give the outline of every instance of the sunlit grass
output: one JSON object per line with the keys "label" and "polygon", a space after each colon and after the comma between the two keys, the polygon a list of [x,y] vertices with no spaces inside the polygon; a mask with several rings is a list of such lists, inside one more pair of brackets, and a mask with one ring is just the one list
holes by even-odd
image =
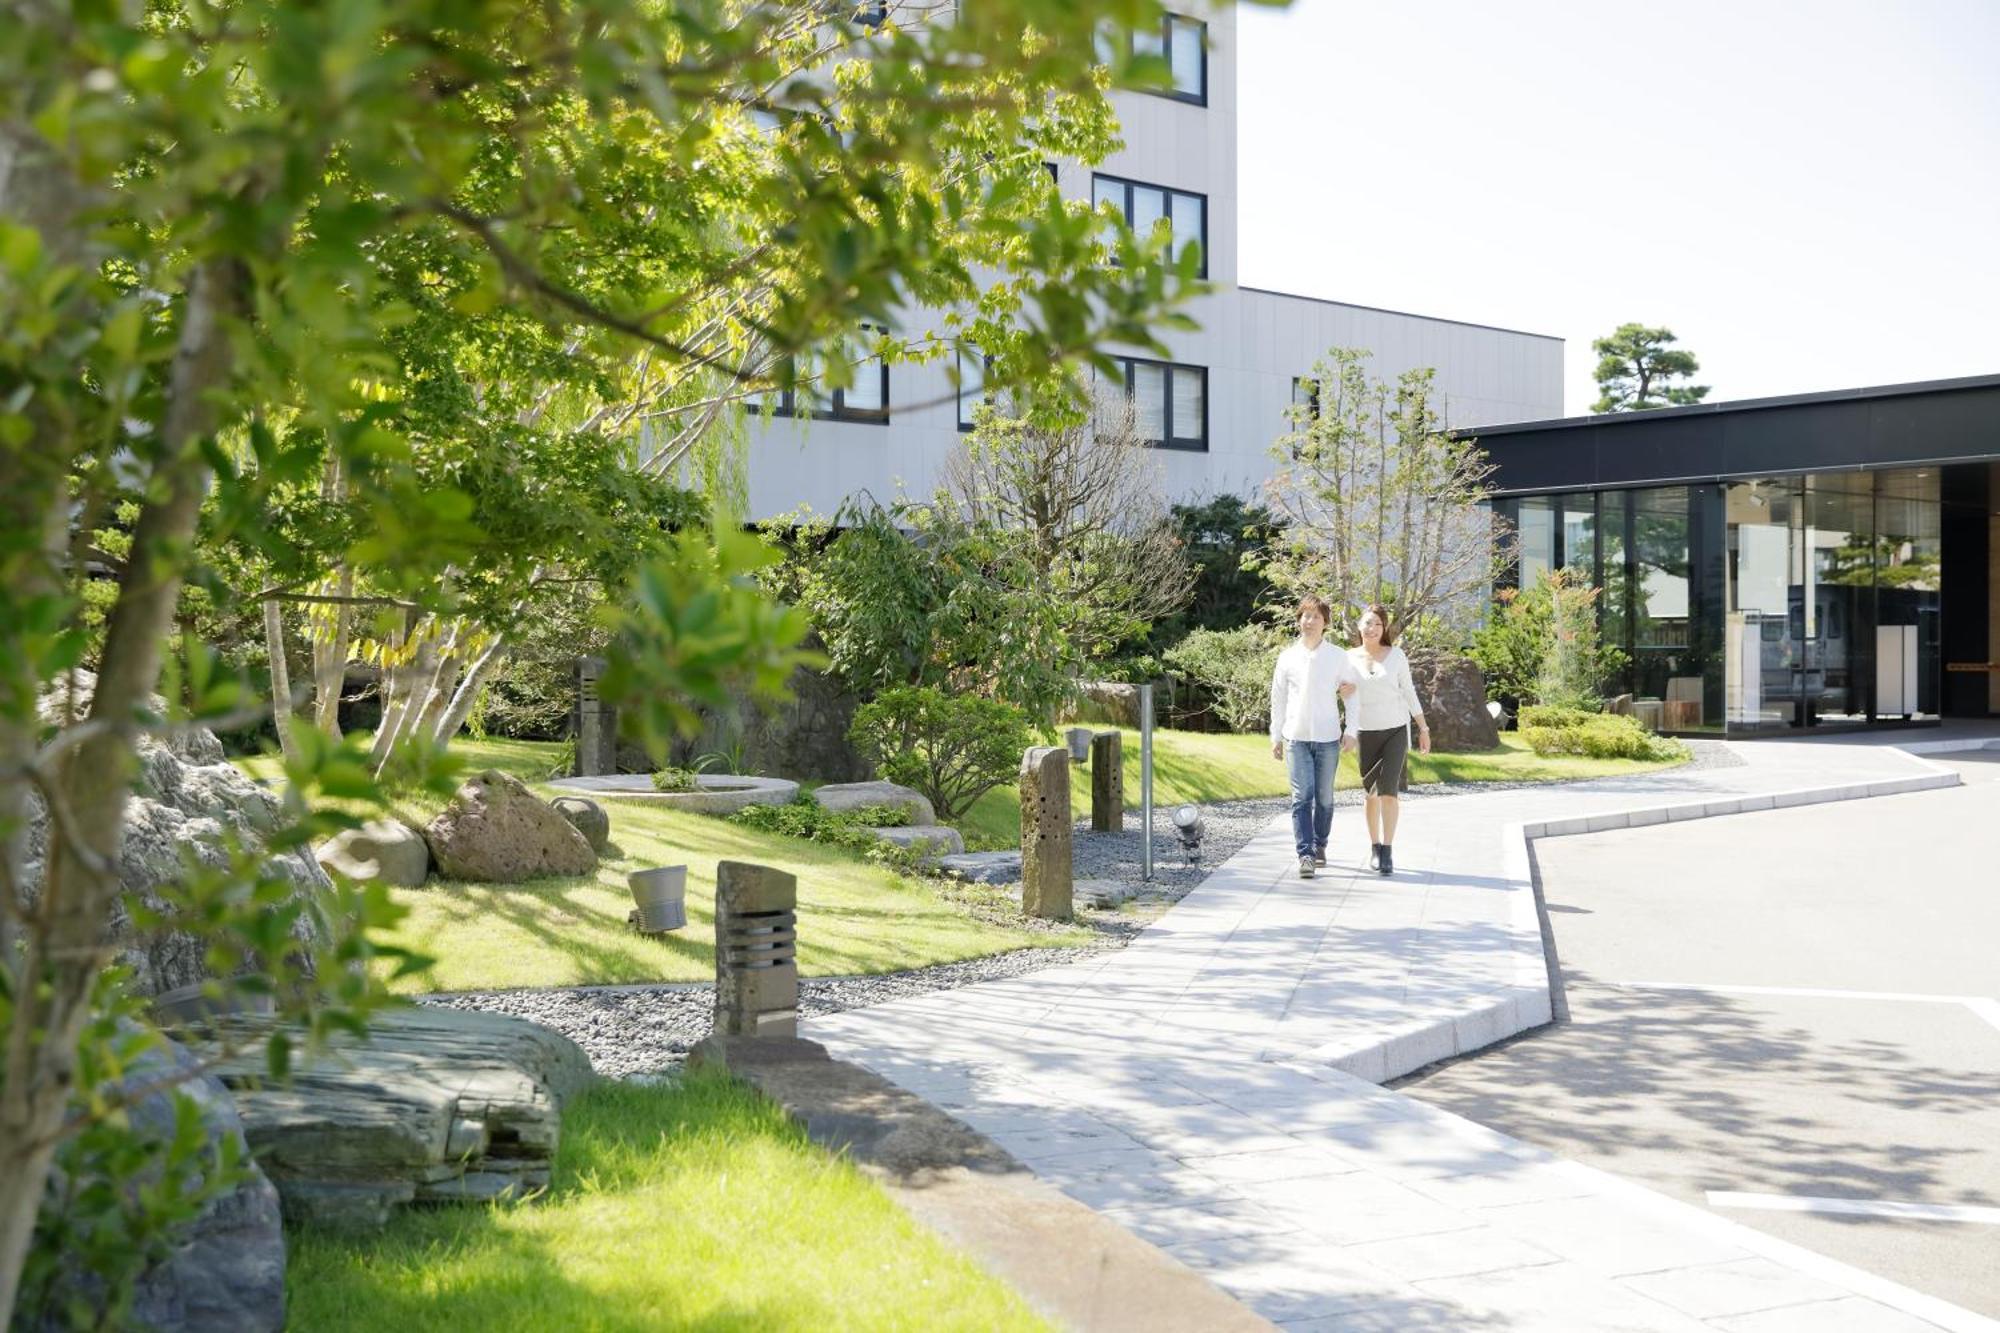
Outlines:
{"label": "sunlit grass", "polygon": [[[1289,794],[1286,765],[1272,757],[1268,736],[1155,729],[1153,759],[1155,805],[1219,802]],[[1515,734],[1507,733],[1496,751],[1422,756],[1412,750],[1409,758],[1412,783],[1556,781],[1640,773],[1682,763],[1538,756]],[[986,848],[1019,846],[1019,789],[1011,782],[984,795],[959,824],[969,846]],[[1137,810],[1140,800],[1139,733],[1122,729],[1124,795],[1128,810]],[[1087,815],[1090,797],[1088,769],[1072,770],[1072,808],[1080,819]],[[1343,756],[1336,783],[1341,788],[1358,788],[1361,779],[1354,755]]]}
{"label": "sunlit grass", "polygon": [[567,1107],[551,1191],[541,1200],[521,1204],[405,1211],[379,1232],[353,1238],[309,1230],[291,1233],[287,1285],[290,1329],[460,1333],[466,1329],[629,1330],[1038,1330],[1046,1327],[1012,1291],[910,1219],[854,1167],[817,1149],[774,1105],[724,1078],[697,1076],[678,1086],[598,1085]]}

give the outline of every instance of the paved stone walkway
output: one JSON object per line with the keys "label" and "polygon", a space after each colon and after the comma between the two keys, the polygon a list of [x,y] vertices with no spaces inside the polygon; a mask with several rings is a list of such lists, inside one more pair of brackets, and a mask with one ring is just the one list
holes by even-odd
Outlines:
{"label": "paved stone walkway", "polygon": [[[805,1034],[925,1097],[996,1140],[1044,1178],[1171,1252],[1275,1322],[1291,1329],[1813,1330],[1996,1329],[1994,1322],[1539,1150],[1373,1084],[1548,1021],[1549,997],[1525,838],[1951,785],[1957,775],[1890,747],[1764,742],[1741,746],[1746,766],[1423,801],[1407,807],[1392,880],[1336,864],[1311,881],[1297,879],[1288,821],[1280,818],[1125,950],[1073,965],[810,1021]],[[1344,811],[1334,826],[1333,859],[1360,859],[1361,821]]]}

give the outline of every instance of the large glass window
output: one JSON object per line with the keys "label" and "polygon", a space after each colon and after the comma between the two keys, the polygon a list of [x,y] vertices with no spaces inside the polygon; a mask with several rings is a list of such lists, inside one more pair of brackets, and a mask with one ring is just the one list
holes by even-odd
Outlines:
{"label": "large glass window", "polygon": [[1110,204],[1141,239],[1148,236],[1156,225],[1165,222],[1171,234],[1171,255],[1177,262],[1189,246],[1200,247],[1198,275],[1206,278],[1206,197],[1199,194],[1155,186],[1096,173],[1093,178],[1093,202],[1099,205]]}
{"label": "large glass window", "polygon": [[957,353],[958,386],[957,401],[957,426],[962,431],[973,429],[977,405],[991,401],[984,387],[992,357],[983,354],[974,346],[967,344],[959,346]]}
{"label": "large glass window", "polygon": [[1642,700],[1665,700],[1671,678],[1701,674],[1690,655],[1694,644],[1692,617],[1694,594],[1688,487],[1648,489],[1632,493],[1632,641],[1634,692]]}
{"label": "large glass window", "polygon": [[1170,88],[1160,91],[1159,95],[1206,106],[1206,24],[1199,20],[1176,14],[1163,14],[1158,30],[1144,30],[1133,33],[1132,48],[1134,54],[1161,57],[1168,63],[1171,81]]}
{"label": "large glass window", "polygon": [[[767,394],[757,408],[771,415],[885,423],[889,420],[889,369],[881,354],[872,351],[855,354],[855,348],[842,353],[850,357],[851,381],[847,386],[831,387],[826,383],[826,357],[819,352],[798,357],[795,387]],[[863,325],[861,342],[864,347],[885,331],[877,327]]]}
{"label": "large glass window", "polygon": [[1170,364],[1134,358],[1122,358],[1111,380],[1099,379],[1099,395],[1108,403],[1119,403],[1118,389],[1123,388],[1123,403],[1129,405],[1140,439],[1157,447],[1206,451],[1208,444],[1206,401],[1207,373],[1204,367]]}
{"label": "large glass window", "polygon": [[1556,516],[1549,497],[1538,496],[1521,499],[1517,519],[1518,545],[1518,586],[1523,589],[1532,588],[1544,574],[1556,567],[1555,525]]}

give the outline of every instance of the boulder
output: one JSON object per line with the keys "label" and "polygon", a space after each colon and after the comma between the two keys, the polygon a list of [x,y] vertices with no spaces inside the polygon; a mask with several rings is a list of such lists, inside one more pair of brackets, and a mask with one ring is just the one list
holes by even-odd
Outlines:
{"label": "boulder", "polygon": [[498,770],[488,770],[465,782],[445,809],[426,826],[424,834],[440,875],[452,879],[513,884],[541,876],[572,876],[590,873],[597,861],[588,841],[567,818],[532,793],[522,781]]}
{"label": "boulder", "polygon": [[[171,915],[170,888],[184,879],[185,857],[212,868],[227,864],[227,841],[233,837],[254,850],[283,822],[279,798],[225,761],[222,745],[211,732],[195,727],[160,739],[143,737],[136,743],[139,763],[135,790],[127,802],[119,861],[120,880],[127,897],[153,913]],[[133,992],[147,997],[197,984],[213,976],[205,961],[205,945],[192,935],[173,931],[136,932],[122,900],[111,911],[106,930],[120,945],[119,961],[131,968]],[[269,851],[263,860],[267,870],[289,885],[290,901],[315,898],[331,890],[331,882],[306,848]],[[46,814],[38,794],[30,790],[23,882],[31,899],[38,894],[48,837]],[[89,672],[78,671],[75,697],[53,693],[40,700],[43,721],[52,725],[86,714],[96,679]],[[290,927],[301,948],[300,964],[311,970],[306,948],[317,942],[318,912],[297,912]],[[154,710],[164,712],[164,701],[154,699]]]}
{"label": "boulder", "polygon": [[1137,729],[1140,725],[1138,687],[1132,684],[1117,682],[1082,682],[1078,685],[1083,699],[1072,711],[1079,720]]}
{"label": "boulder", "polygon": [[1423,654],[1412,660],[1412,677],[1428,723],[1434,750],[1450,752],[1484,751],[1500,747],[1498,724],[1488,709],[1484,678],[1476,664],[1465,658],[1446,654]]}
{"label": "boulder", "polygon": [[551,802],[552,807],[582,833],[594,853],[602,855],[608,846],[610,833],[610,819],[602,806],[586,798],[571,796],[559,796]]}
{"label": "boulder", "polygon": [[837,812],[845,812],[868,806],[888,807],[907,811],[911,825],[936,825],[936,817],[932,803],[920,793],[910,788],[886,781],[870,781],[821,786],[812,793],[813,799],[826,809]]}
{"label": "boulder", "polygon": [[378,880],[393,887],[415,887],[424,884],[430,870],[430,851],[423,834],[396,819],[370,820],[358,828],[347,830],[315,848],[315,857],[324,870],[358,880]]}
{"label": "boulder", "polygon": [[[132,1127],[152,1137],[171,1138],[176,1126],[176,1092],[196,1103],[210,1149],[234,1139],[247,1174],[233,1189],[210,1200],[200,1213],[168,1239],[172,1247],[164,1261],[147,1268],[137,1280],[130,1320],[134,1327],[171,1333],[257,1333],[284,1327],[286,1255],[278,1193],[259,1166],[244,1153],[244,1128],[229,1092],[216,1078],[198,1072],[194,1058],[175,1042],[161,1037],[161,1045],[140,1055],[126,1070],[125,1087],[156,1085],[129,1108]],[[61,1310],[77,1299],[93,1309],[102,1298],[102,1281],[72,1268],[60,1273],[52,1299],[36,1301],[46,1309]],[[68,1327],[61,1318],[45,1327]],[[176,1079],[171,1090],[161,1085]]]}
{"label": "boulder", "polygon": [[594,1077],[582,1048],[557,1032],[522,1019],[478,1011],[421,1006],[373,1016],[367,1039],[337,1034],[321,1054],[299,1059],[290,1083],[270,1085],[261,1054],[274,1019],[236,1017],[217,1020],[195,1054],[219,1055],[209,1042],[230,1041],[246,1053],[222,1058],[214,1072],[234,1092],[247,1141],[271,1179],[288,1220],[333,1225],[380,1225],[397,1205],[519,1197],[546,1186],[559,1139],[561,1105]]}
{"label": "boulder", "polygon": [[948,826],[926,825],[910,825],[868,829],[879,840],[901,847],[917,849],[929,857],[963,854],[965,849],[962,837],[957,830]]}

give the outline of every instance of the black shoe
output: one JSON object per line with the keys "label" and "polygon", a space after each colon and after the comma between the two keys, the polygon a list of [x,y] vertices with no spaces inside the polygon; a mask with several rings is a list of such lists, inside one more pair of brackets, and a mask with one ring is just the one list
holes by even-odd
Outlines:
{"label": "black shoe", "polygon": [[1380,874],[1386,876],[1392,874],[1394,869],[1393,864],[1392,849],[1390,845],[1385,844],[1380,846],[1379,850],[1378,869]]}
{"label": "black shoe", "polygon": [[1367,868],[1379,871],[1382,853],[1384,849],[1382,844],[1371,844],[1371,850]]}

